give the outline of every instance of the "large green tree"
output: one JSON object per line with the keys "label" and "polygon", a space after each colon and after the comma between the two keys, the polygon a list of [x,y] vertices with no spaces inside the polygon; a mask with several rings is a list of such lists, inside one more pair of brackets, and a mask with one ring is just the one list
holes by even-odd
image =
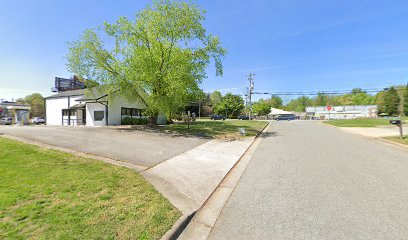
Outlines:
{"label": "large green tree", "polygon": [[404,91],[403,98],[403,111],[406,117],[407,115],[408,117],[408,83]]}
{"label": "large green tree", "polygon": [[317,106],[326,106],[328,103],[328,96],[325,94],[321,92],[320,91],[314,99],[314,105]]}
{"label": "large green tree", "polygon": [[253,114],[262,116],[267,115],[271,112],[271,104],[266,101],[262,99],[260,99],[260,100],[252,105]]}
{"label": "large green tree", "polygon": [[398,115],[399,113],[399,105],[401,100],[395,87],[390,87],[389,90],[387,90],[385,94],[384,99],[385,112],[389,115],[393,116],[394,115]]}
{"label": "large green tree", "polygon": [[176,111],[193,99],[196,94],[200,92],[199,85],[206,76],[206,70],[211,60],[215,62],[216,75],[223,75],[222,60],[227,51],[221,46],[220,38],[207,32],[203,25],[204,18],[204,11],[199,9],[197,5],[189,3],[170,0],[156,0],[153,4],[137,14],[133,20],[121,16],[116,23],[104,23],[100,28],[85,31],[78,41],[70,43],[67,66],[70,71],[84,79],[91,79],[101,84],[100,89],[107,93],[111,93],[121,89],[120,93],[131,99],[141,96],[148,105],[148,112],[154,121],[159,113]]}
{"label": "large green tree", "polygon": [[269,105],[271,107],[281,109],[283,106],[283,102],[282,98],[276,95],[272,95],[271,98],[266,101]]}
{"label": "large green tree", "polygon": [[210,96],[211,102],[212,105],[216,105],[222,101],[222,94],[218,91],[216,90],[212,92]]}
{"label": "large green tree", "polygon": [[43,117],[45,116],[45,112],[44,99],[42,95],[38,93],[34,93],[34,94],[29,95],[24,98],[24,102],[25,102],[30,105],[31,109],[30,113],[30,117]]}
{"label": "large green tree", "polygon": [[292,100],[286,105],[285,109],[289,111],[301,112],[305,112],[306,108],[313,105],[313,100],[306,96],[301,96],[297,98]]}
{"label": "large green tree", "polygon": [[30,105],[31,108],[30,113],[30,117],[44,117],[45,115],[45,110],[44,99],[42,95],[38,93],[34,93],[30,95],[25,96],[27,97],[17,99],[16,102],[19,103]]}
{"label": "large green tree", "polygon": [[233,95],[232,93],[227,93],[224,97],[223,95],[221,102],[220,102],[214,106],[214,111],[215,113],[220,115],[224,115],[230,118],[238,116],[244,108],[244,101],[241,96],[237,95]]}

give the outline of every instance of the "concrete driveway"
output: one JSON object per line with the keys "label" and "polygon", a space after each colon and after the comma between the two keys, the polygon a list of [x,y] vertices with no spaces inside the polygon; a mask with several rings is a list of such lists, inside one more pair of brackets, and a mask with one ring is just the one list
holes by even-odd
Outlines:
{"label": "concrete driveway", "polygon": [[62,127],[40,126],[0,126],[0,132],[9,135],[37,142],[74,150],[100,156],[128,162],[146,167],[151,167],[173,157],[198,146],[208,141],[207,139],[190,138],[164,134],[165,133],[157,133],[134,130],[127,128],[105,127]]}

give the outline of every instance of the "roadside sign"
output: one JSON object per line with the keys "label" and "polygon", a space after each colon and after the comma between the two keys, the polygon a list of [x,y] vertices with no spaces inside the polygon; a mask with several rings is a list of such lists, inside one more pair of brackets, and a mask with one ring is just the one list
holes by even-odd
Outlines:
{"label": "roadside sign", "polygon": [[332,110],[332,106],[327,106],[327,110],[330,111]]}

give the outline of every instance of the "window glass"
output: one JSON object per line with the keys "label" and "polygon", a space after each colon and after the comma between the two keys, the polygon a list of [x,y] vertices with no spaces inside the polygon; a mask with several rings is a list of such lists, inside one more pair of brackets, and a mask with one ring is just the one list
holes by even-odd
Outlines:
{"label": "window glass", "polygon": [[133,108],[134,109],[130,109],[132,110],[132,114],[130,115],[134,116],[137,116],[138,114],[137,113],[137,109]]}
{"label": "window glass", "polygon": [[94,111],[94,121],[102,121],[104,118],[104,111]]}

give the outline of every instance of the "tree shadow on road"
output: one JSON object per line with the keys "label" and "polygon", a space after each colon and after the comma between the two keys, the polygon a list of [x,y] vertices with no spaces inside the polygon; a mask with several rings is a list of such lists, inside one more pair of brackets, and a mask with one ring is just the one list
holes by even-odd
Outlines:
{"label": "tree shadow on road", "polygon": [[262,138],[266,138],[277,137],[279,136],[278,132],[262,132],[258,137]]}

